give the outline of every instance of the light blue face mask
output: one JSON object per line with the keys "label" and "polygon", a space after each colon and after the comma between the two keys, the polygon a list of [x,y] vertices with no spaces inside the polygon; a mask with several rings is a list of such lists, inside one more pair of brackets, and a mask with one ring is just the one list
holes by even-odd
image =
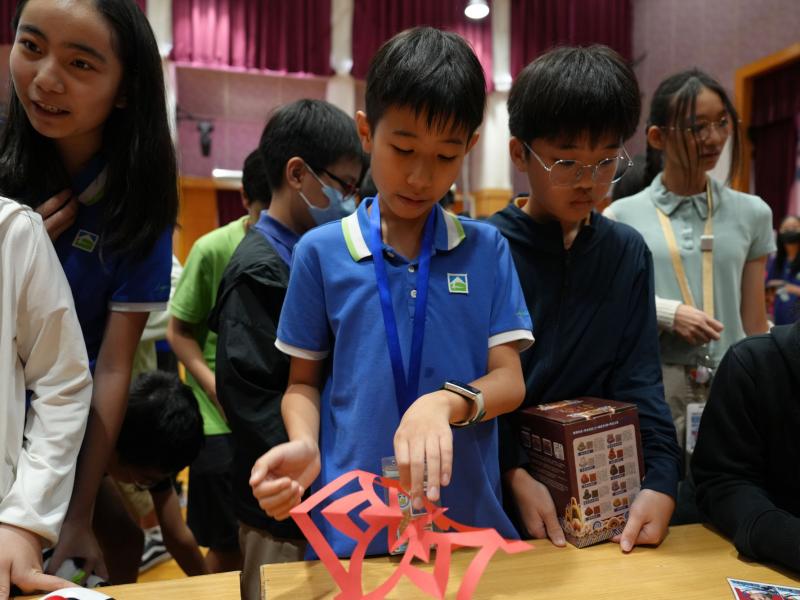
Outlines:
{"label": "light blue face mask", "polygon": [[306,165],[309,171],[313,176],[321,185],[322,191],[329,201],[328,206],[323,208],[313,205],[302,192],[298,192],[306,204],[312,218],[317,225],[321,225],[328,222],[343,218],[353,213],[356,208],[354,195],[350,195],[345,197],[341,191],[321,181],[311,168]]}

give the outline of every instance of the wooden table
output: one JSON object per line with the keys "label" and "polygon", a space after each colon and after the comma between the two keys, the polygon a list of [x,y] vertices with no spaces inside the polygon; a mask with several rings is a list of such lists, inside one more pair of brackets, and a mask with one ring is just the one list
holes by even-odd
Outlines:
{"label": "wooden table", "polygon": [[[800,579],[794,574],[741,559],[730,542],[709,528],[699,525],[673,527],[664,543],[658,548],[637,548],[629,555],[623,556],[616,544],[607,543],[579,550],[571,546],[559,550],[546,541],[536,542],[536,550],[512,556],[497,553],[492,559],[476,591],[475,598],[532,599],[656,599],[732,599],[726,577],[800,586]],[[101,590],[117,600],[222,600],[239,598],[239,572],[233,572],[177,580],[108,587]],[[266,600],[302,600],[334,597],[337,589],[322,565],[316,561],[267,565],[262,566],[262,585]],[[366,560],[364,581],[366,589],[372,589],[393,571],[393,563],[388,557]],[[453,598],[462,574],[473,555],[472,551],[459,551],[453,558],[448,597]],[[402,581],[388,598],[429,598],[407,581]]]}
{"label": "wooden table", "polygon": [[[582,549],[571,547],[557,549],[545,540],[537,542],[533,551],[516,555],[495,554],[477,588],[474,598],[539,599],[666,599],[673,600],[733,598],[726,577],[800,586],[800,581],[795,574],[740,559],[732,544],[713,530],[701,525],[673,527],[665,542],[658,548],[636,548],[629,556],[622,555],[617,544],[607,543]],[[262,595],[267,600],[292,600],[329,598],[338,590],[320,562],[267,565],[262,566]],[[388,557],[365,561],[364,589],[372,590],[392,572],[393,565]],[[473,555],[473,551],[459,551],[453,558],[447,598],[454,598],[461,576]],[[404,579],[388,598],[429,598]]]}
{"label": "wooden table", "polygon": [[[240,598],[239,587],[239,571],[148,583],[141,583],[100,588],[97,590],[110,596],[117,600],[212,600],[235,599]],[[25,598],[34,599],[42,598],[43,593]],[[18,596],[17,600],[26,600]]]}

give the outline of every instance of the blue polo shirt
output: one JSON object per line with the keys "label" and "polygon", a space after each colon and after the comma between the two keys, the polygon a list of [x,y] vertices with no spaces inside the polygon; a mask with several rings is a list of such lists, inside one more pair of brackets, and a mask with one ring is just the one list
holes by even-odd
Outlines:
{"label": "blue polo shirt", "polygon": [[110,255],[106,251],[101,258],[101,235],[103,219],[103,207],[102,196],[105,185],[104,161],[97,157],[73,182],[72,189],[78,196],[80,204],[75,222],[53,243],[71,288],[76,309],[93,371],[101,346],[109,311],[149,312],[166,310],[170,289],[170,276],[172,261],[172,227],[165,230],[147,256],[131,256],[121,252]]}
{"label": "blue polo shirt", "polygon": [[[295,247],[290,281],[278,328],[276,347],[294,357],[329,361],[321,397],[320,435],[321,473],[311,488],[315,491],[353,468],[381,473],[381,458],[394,455],[393,440],[400,418],[372,257],[366,242],[369,234],[368,198],[352,216],[308,232]],[[486,374],[489,347],[517,340],[522,350],[532,342],[532,325],[506,240],[493,227],[476,221],[460,219],[435,206],[434,252],[431,260],[425,333],[419,385],[419,395],[440,389],[446,379],[472,381]],[[496,419],[468,428],[453,430],[454,460],[451,484],[442,489],[442,502],[451,518],[471,526],[496,528],[504,537],[517,538],[517,534],[502,508]],[[404,364],[408,364],[416,290],[417,262],[407,260],[384,243],[384,253]],[[312,516],[338,556],[349,556],[356,543],[336,530],[318,512]],[[384,530],[370,544],[368,554],[387,553],[387,536]]]}
{"label": "blue polo shirt", "polygon": [[260,214],[259,218],[253,228],[261,234],[273,247],[279,256],[287,265],[291,266],[292,255],[293,249],[300,237],[294,232],[268,214],[267,210],[263,210]]}

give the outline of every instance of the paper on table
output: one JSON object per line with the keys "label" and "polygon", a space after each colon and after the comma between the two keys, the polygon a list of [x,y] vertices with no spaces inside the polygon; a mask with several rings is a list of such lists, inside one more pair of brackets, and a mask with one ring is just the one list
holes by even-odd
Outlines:
{"label": "paper on table", "polygon": [[[489,561],[497,550],[512,554],[533,549],[530,544],[517,540],[504,540],[496,530],[471,527],[457,523],[444,515],[446,508],[438,507],[423,497],[427,514],[412,520],[398,537],[397,531],[403,516],[398,499],[398,492],[404,492],[396,480],[388,479],[363,471],[351,471],[334,480],[292,510],[290,514],[300,528],[341,591],[337,598],[347,600],[359,598],[380,599],[390,592],[402,577],[406,576],[423,591],[437,598],[443,598],[447,588],[452,550],[462,547],[471,547],[479,549],[466,571],[459,587],[457,598],[463,600],[471,597]],[[369,542],[384,528],[388,528],[393,549],[407,542],[408,547],[394,573],[376,589],[365,593],[362,584],[363,562]],[[336,492],[355,480],[360,484],[360,490],[337,499],[321,510],[322,515],[337,529],[358,542],[350,558],[349,571],[344,567],[310,516],[312,510]],[[412,565],[414,558],[430,563],[430,549],[433,544],[437,548],[433,572],[428,573]],[[349,517],[349,512],[364,503],[368,505],[358,515],[368,525],[365,531]],[[389,505],[385,503],[375,490],[376,484],[389,490]],[[433,522],[440,531],[432,531],[425,528]]]}
{"label": "paper on table", "polygon": [[729,584],[736,600],[800,600],[800,588],[790,587],[781,585],[750,581],[728,578]]}
{"label": "paper on table", "polygon": [[81,587],[74,587],[70,588],[64,588],[42,597],[41,600],[113,600],[112,597],[94,590]]}

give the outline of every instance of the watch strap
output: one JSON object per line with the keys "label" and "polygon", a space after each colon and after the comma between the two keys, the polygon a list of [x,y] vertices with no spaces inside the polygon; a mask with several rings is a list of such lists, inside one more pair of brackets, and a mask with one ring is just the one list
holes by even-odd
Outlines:
{"label": "watch strap", "polygon": [[482,421],[485,416],[485,406],[482,392],[478,389],[468,384],[452,380],[448,380],[443,384],[442,389],[455,393],[466,399],[473,408],[471,416],[467,419],[463,421],[451,424],[451,426],[459,428],[464,427],[471,426]]}

